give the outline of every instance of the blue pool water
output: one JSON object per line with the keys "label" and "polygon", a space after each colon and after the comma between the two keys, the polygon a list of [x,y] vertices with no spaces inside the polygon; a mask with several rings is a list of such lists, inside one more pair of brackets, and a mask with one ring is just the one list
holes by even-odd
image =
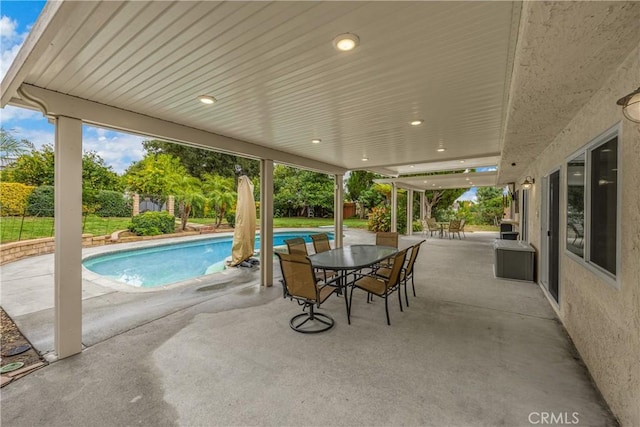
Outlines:
{"label": "blue pool water", "polygon": [[[84,260],[83,265],[89,270],[100,275],[137,287],[156,287],[178,282],[204,275],[222,271],[227,257],[231,256],[232,237],[219,238],[214,238],[189,242],[160,245],[147,248],[129,250],[94,256]],[[314,232],[274,232],[273,247],[285,245],[284,240],[299,237],[304,238],[306,242],[311,242],[310,235]],[[260,249],[260,236],[256,235],[255,249]],[[329,233],[329,239],[333,239],[333,233]]]}

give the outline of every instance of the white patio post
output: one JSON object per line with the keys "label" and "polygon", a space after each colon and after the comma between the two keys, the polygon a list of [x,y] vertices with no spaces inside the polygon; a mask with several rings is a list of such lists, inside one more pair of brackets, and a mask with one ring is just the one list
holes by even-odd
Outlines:
{"label": "white patio post", "polygon": [[406,235],[410,237],[413,233],[412,229],[413,215],[413,191],[414,190],[411,189],[407,190],[407,226]]}
{"label": "white patio post", "polygon": [[334,197],[334,243],[336,248],[339,248],[343,246],[343,175],[337,174],[336,173],[335,178]]}
{"label": "white patio post", "polygon": [[393,232],[397,232],[397,188],[396,183],[392,183],[391,200],[391,231]]}
{"label": "white patio post", "polygon": [[269,287],[273,285],[273,183],[273,160],[262,159],[260,165],[260,254],[261,276],[261,286]]}
{"label": "white patio post", "polygon": [[420,194],[420,220],[423,221],[425,220],[425,191],[422,191]]}
{"label": "white patio post", "polygon": [[82,274],[81,269],[82,247],[82,120],[60,116],[55,119],[55,211],[54,216],[55,234],[54,278],[55,286],[54,298],[55,314],[55,350],[59,360],[81,352],[82,348]]}

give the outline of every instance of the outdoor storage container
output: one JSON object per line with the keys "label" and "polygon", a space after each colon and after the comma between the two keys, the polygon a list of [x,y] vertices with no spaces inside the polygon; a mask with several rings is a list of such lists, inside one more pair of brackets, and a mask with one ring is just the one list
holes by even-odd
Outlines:
{"label": "outdoor storage container", "polygon": [[493,245],[494,249],[494,265],[496,277],[519,280],[534,281],[535,255],[535,250],[528,242],[509,240],[496,240]]}

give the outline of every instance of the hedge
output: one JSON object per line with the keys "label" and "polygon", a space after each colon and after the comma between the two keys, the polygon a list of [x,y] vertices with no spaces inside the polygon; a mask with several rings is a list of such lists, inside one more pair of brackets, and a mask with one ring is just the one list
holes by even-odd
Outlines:
{"label": "hedge", "polygon": [[141,236],[147,236],[172,233],[175,231],[175,217],[166,212],[155,212],[149,211],[133,217],[130,225],[129,230]]}
{"label": "hedge", "polygon": [[97,208],[95,212],[97,216],[106,217],[130,217],[132,214],[132,205],[130,200],[121,193],[116,191],[104,190],[99,190],[96,196],[96,200]]}
{"label": "hedge", "polygon": [[48,185],[42,185],[33,190],[28,197],[27,215],[37,216],[54,217],[54,186]]}
{"label": "hedge", "polygon": [[1,215],[6,216],[15,216],[24,214],[28,203],[28,197],[33,192],[35,187],[26,185],[21,183],[10,183],[2,182],[0,185],[0,207]]}

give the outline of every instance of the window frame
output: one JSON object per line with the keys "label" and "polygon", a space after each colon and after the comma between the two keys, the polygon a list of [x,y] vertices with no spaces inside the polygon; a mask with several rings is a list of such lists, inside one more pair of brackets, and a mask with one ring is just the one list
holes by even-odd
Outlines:
{"label": "window frame", "polygon": [[[580,148],[566,157],[563,165],[565,180],[563,187],[565,195],[563,224],[564,228],[564,252],[567,257],[594,273],[607,284],[618,290],[621,286],[621,245],[622,177],[620,169],[622,156],[621,137],[621,122],[605,131]],[[591,261],[591,214],[592,192],[591,180],[592,176],[592,155],[594,150],[615,138],[617,139],[617,154],[616,161],[617,165],[616,190],[616,243],[615,247],[616,253],[616,275]],[[567,215],[568,209],[568,164],[582,153],[585,157],[585,172],[583,176],[585,186],[584,207],[584,256],[580,257],[568,249],[566,235],[567,237],[568,221]]]}

